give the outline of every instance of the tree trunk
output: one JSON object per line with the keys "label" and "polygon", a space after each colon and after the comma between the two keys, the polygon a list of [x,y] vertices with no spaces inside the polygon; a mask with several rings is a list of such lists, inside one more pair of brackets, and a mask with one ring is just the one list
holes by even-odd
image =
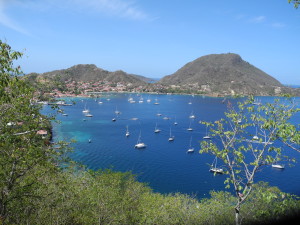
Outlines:
{"label": "tree trunk", "polygon": [[240,217],[239,219],[240,213],[240,206],[239,205],[235,207],[235,223],[236,225],[240,225]]}
{"label": "tree trunk", "polygon": [[0,224],[3,224],[6,218],[6,207],[3,203],[2,205],[2,201],[1,200],[0,211]]}

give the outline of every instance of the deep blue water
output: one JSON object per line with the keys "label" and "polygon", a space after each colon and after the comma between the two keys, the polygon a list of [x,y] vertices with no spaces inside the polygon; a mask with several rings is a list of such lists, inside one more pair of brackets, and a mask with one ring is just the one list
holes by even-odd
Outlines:
{"label": "deep blue water", "polygon": [[[74,152],[70,157],[93,170],[109,168],[119,171],[131,171],[136,174],[139,181],[146,182],[155,191],[162,193],[182,192],[201,198],[207,196],[210,190],[224,190],[225,175],[214,175],[208,171],[214,157],[208,154],[199,154],[200,142],[206,133],[206,127],[198,122],[202,120],[207,121],[214,121],[223,117],[226,110],[226,104],[222,104],[222,98],[181,95],[155,95],[141,94],[145,102],[139,103],[140,96],[131,95],[137,103],[128,103],[129,94],[108,94],[100,99],[84,98],[67,99],[76,101],[76,105],[63,107],[68,116],[57,115],[57,119],[62,122],[58,124],[54,123],[53,133],[55,140],[65,140],[74,139],[78,142],[73,144]],[[282,170],[266,167],[259,174],[256,180],[263,180],[278,187],[283,191],[300,195],[300,165],[296,163],[295,167],[289,167]],[[144,149],[140,150],[134,148],[140,133],[142,141],[148,146]],[[82,112],[86,106],[94,116],[88,119]],[[191,136],[195,152],[190,154],[185,153],[190,146]],[[168,141],[170,129],[175,137],[173,142]],[[272,101],[272,97],[260,97],[262,102]],[[290,155],[299,159],[300,154],[290,150]],[[154,133],[156,122],[161,130],[161,133]],[[126,126],[129,127],[130,137],[125,137]],[[192,120],[188,118],[192,112],[197,117]],[[300,119],[298,114],[294,121],[299,123]],[[194,131],[186,131],[190,124]],[[121,111],[120,115],[116,116],[115,110]],[[45,107],[44,113],[49,112],[49,107]],[[233,104],[239,100],[229,99]],[[114,117],[118,118],[116,122],[111,122]],[[152,99],[150,103],[146,102],[148,98]],[[179,125],[174,125],[175,118]],[[156,98],[159,105],[154,104]],[[104,104],[98,104],[100,100]],[[162,116],[156,116],[159,112]],[[131,118],[138,118],[136,121]],[[163,118],[168,116],[168,120]],[[87,141],[91,139],[91,144]]]}

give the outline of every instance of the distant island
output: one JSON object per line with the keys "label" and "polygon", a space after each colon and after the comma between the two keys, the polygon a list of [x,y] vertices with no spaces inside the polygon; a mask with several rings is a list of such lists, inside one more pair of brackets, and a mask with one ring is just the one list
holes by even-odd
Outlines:
{"label": "distant island", "polygon": [[261,96],[277,96],[283,94],[300,95],[300,90],[296,88],[287,87],[271,76],[242,59],[238,54],[230,53],[225,54],[214,54],[203,56],[188,63],[173,74],[165,76],[156,82],[152,79],[139,75],[129,74],[120,70],[112,72],[99,68],[92,64],[82,64],[76,65],[67,69],[57,70],[40,74],[36,73],[29,73],[23,77],[39,90],[39,95],[60,96],[89,96],[94,93],[109,92],[139,92],[199,94],[213,96],[246,96],[250,95]]}

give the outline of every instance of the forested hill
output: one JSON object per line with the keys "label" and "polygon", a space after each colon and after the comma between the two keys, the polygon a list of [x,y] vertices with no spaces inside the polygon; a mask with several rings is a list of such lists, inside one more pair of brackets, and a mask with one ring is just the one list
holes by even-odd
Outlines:
{"label": "forested hill", "polygon": [[[164,77],[154,84],[154,80],[140,75],[129,74],[121,70],[112,72],[99,68],[93,64],[78,64],[67,69],[57,70],[40,74],[36,73],[32,73],[25,76],[33,85],[38,84],[49,91],[59,86],[73,81],[78,82],[87,82],[91,83],[96,82],[108,82],[112,84],[122,83],[126,87],[130,86],[130,90],[127,87],[126,92],[132,90],[136,87],[141,87],[140,90],[144,90],[152,92],[169,93],[193,93],[214,96],[239,95],[272,96],[287,93],[298,96],[300,95],[300,89],[287,87],[283,85],[277,80],[271,76],[242,59],[239,55],[231,53],[226,54],[214,54],[203,56],[193,61],[188,63],[173,74]],[[67,88],[60,88],[63,90]]]}
{"label": "forested hill", "polygon": [[231,53],[225,54],[213,54],[204,56],[186,64],[176,72],[173,74],[162,78],[159,82],[164,85],[169,85],[188,86],[207,93],[216,93],[224,95],[229,94],[239,94],[246,95],[250,94],[259,95],[273,95],[288,91],[289,89],[285,87],[277,80],[271,76],[247,62],[242,59],[239,55]]}
{"label": "forested hill", "polygon": [[71,80],[79,82],[105,81],[109,82],[118,83],[116,82],[130,83],[136,85],[145,85],[147,79],[141,76],[129,74],[125,72],[120,70],[112,72],[99,68],[93,64],[78,64],[67,69],[57,70],[40,74],[33,73],[26,75],[27,78],[33,80],[50,80],[55,78],[64,81]]}

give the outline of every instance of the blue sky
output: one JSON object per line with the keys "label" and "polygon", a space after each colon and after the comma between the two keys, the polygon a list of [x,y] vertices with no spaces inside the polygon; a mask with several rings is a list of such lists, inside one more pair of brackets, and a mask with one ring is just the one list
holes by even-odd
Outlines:
{"label": "blue sky", "polygon": [[296,10],[285,0],[268,1],[262,0],[241,1],[237,0],[146,0],[0,0],[0,38],[10,44],[14,50],[23,51],[25,56],[18,62],[25,73],[36,72],[40,73],[60,69],[65,69],[77,64],[95,64],[99,67],[110,71],[121,70],[126,72],[155,78],[159,78],[173,73],[190,61],[205,55],[231,52],[239,54],[242,58],[285,84],[300,84],[300,72],[298,63],[300,58],[299,44],[300,26],[300,9]]}

